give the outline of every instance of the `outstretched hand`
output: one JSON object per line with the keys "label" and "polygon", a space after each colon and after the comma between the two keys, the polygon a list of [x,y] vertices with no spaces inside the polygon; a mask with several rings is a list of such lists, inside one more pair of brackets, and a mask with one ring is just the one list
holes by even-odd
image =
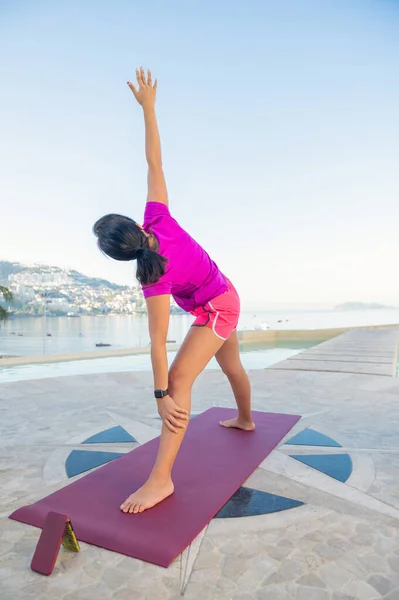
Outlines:
{"label": "outstretched hand", "polygon": [[153,85],[152,80],[152,75],[150,70],[148,70],[147,78],[143,69],[141,66],[140,70],[136,69],[136,75],[138,86],[138,90],[130,81],[126,82],[133,93],[137,101],[143,108],[154,108],[155,104],[157,87],[157,81],[156,79]]}

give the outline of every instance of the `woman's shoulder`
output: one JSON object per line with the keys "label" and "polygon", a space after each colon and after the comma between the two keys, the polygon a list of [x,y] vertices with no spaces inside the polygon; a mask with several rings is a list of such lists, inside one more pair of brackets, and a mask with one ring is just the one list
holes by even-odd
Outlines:
{"label": "woman's shoulder", "polygon": [[146,203],[144,214],[144,218],[153,218],[159,216],[170,216],[169,208],[166,204],[159,202],[151,201]]}
{"label": "woman's shoulder", "polygon": [[152,202],[148,202],[145,210],[143,228],[149,232],[151,231],[155,233],[157,231],[164,233],[169,236],[177,237],[181,237],[181,235],[187,234],[170,212],[168,206],[162,203]]}
{"label": "woman's shoulder", "polygon": [[167,224],[173,220],[170,213],[168,206],[162,203],[158,202],[147,202],[144,213],[144,217],[143,226],[146,231],[150,230],[155,224],[163,223]]}

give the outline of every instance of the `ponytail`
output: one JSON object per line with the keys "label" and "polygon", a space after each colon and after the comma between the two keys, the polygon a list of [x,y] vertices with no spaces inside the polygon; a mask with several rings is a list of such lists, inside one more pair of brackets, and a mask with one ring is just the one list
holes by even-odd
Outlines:
{"label": "ponytail", "polygon": [[137,260],[137,265],[136,276],[141,285],[155,284],[165,273],[167,259],[158,254],[159,246],[158,240],[153,235],[151,242],[152,244],[150,249],[148,236],[140,226],[133,220],[122,215],[114,214],[109,214],[99,219],[94,225],[93,230],[98,239],[98,245],[103,253],[112,258],[119,261],[126,261]]}
{"label": "ponytail", "polygon": [[155,284],[164,275],[167,259],[159,254],[155,251],[149,249],[141,248],[136,251],[137,266],[136,275],[137,279],[141,285]]}

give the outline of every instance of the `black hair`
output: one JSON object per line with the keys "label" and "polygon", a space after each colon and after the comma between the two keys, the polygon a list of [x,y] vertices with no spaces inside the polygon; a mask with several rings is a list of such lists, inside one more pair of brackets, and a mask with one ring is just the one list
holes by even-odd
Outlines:
{"label": "black hair", "polygon": [[128,261],[137,259],[137,265],[136,276],[140,284],[147,285],[156,283],[165,273],[165,267],[167,259],[158,253],[158,241],[153,235],[154,245],[151,249],[149,243],[149,239],[133,219],[117,214],[108,214],[99,219],[93,226],[93,233],[98,238],[97,243],[101,251],[108,256],[119,261]]}

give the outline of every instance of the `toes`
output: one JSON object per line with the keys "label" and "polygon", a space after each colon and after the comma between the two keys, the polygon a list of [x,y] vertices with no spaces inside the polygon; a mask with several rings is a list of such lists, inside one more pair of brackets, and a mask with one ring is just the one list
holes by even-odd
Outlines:
{"label": "toes", "polygon": [[123,512],[125,513],[129,512],[129,510],[131,503],[129,497],[128,499],[124,501],[120,507]]}
{"label": "toes", "polygon": [[141,504],[136,502],[129,499],[122,504],[120,508],[124,513],[135,514],[136,514],[143,511],[145,507]]}

